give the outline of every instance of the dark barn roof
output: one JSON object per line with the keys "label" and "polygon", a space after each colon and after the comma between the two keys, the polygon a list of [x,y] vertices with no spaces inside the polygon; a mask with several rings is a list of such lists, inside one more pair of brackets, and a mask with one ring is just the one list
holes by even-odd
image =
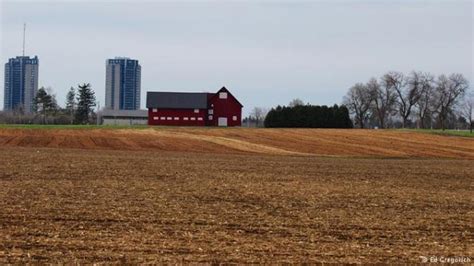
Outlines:
{"label": "dark barn roof", "polygon": [[147,101],[146,108],[160,108],[183,109],[206,109],[207,105],[208,93],[193,93],[171,92],[147,92]]}

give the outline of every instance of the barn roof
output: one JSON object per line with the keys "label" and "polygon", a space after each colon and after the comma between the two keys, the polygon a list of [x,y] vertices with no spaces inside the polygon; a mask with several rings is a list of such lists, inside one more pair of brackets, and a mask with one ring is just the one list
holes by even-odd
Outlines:
{"label": "barn roof", "polygon": [[164,108],[187,109],[206,109],[207,105],[208,93],[195,93],[173,92],[147,92],[147,101],[146,108]]}

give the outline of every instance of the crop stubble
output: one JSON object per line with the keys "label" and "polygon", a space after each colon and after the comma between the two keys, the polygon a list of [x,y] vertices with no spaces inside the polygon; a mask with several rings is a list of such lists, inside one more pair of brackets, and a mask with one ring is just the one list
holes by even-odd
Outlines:
{"label": "crop stubble", "polygon": [[[219,153],[200,151],[132,150],[79,149],[0,145],[0,262],[232,262],[420,262],[419,256],[474,256],[473,161],[464,159],[370,157],[366,158],[302,156],[293,154],[265,155],[242,151]],[[225,136],[248,141],[258,136],[249,135]],[[284,150],[307,152],[287,146]],[[216,135],[223,133],[211,131]]]}

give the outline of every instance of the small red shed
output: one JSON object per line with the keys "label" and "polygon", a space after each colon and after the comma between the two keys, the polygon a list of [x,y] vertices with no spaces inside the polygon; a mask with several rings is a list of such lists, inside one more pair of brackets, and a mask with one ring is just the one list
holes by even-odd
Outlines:
{"label": "small red shed", "polygon": [[217,93],[194,93],[172,92],[147,92],[148,124],[153,125],[186,126],[241,126],[241,117],[243,105],[223,86]]}

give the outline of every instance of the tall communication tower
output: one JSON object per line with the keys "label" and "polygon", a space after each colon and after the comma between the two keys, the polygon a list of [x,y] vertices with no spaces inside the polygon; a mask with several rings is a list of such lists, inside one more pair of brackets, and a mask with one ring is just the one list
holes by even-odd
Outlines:
{"label": "tall communication tower", "polygon": [[26,23],[24,23],[23,34],[23,48],[22,55],[25,56],[25,45],[26,29]]}

